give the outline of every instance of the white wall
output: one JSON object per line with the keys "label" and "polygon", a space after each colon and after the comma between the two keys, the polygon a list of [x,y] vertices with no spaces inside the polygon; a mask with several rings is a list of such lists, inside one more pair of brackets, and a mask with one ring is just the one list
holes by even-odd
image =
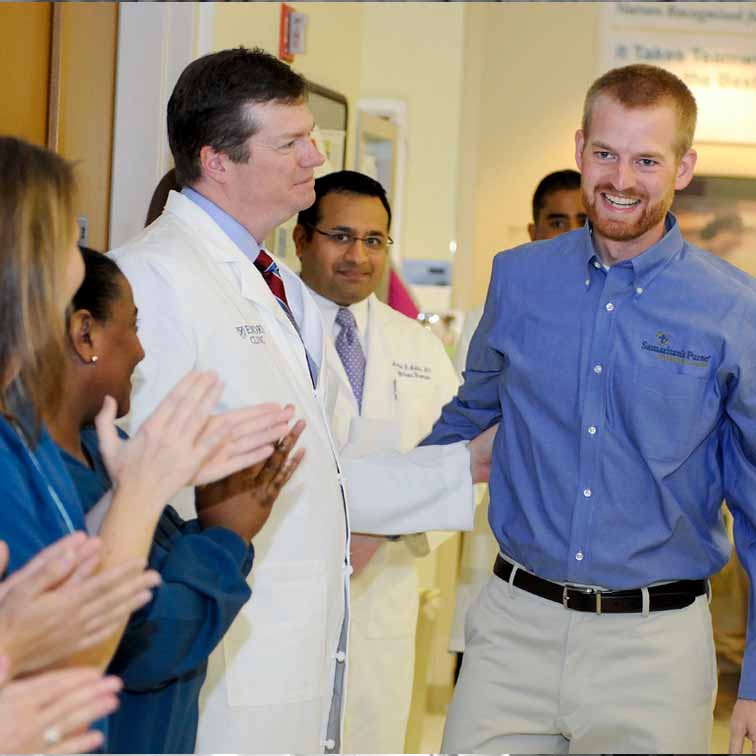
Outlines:
{"label": "white wall", "polygon": [[457,159],[461,118],[462,81],[462,58],[464,42],[464,4],[386,3],[366,3],[364,7],[360,90],[363,97],[400,99],[406,102],[408,114],[408,157],[401,247],[404,258],[450,259],[449,243],[456,239]]}
{"label": "white wall", "polygon": [[110,222],[110,247],[115,248],[137,234],[143,226],[152,194],[159,180],[172,165],[166,134],[165,109],[176,79],[187,63],[205,50],[206,30],[212,16],[212,6],[178,3],[120,3],[119,8],[119,30],[117,59]]}
{"label": "white wall", "polygon": [[[356,118],[355,106],[360,94],[360,67],[363,15],[363,9],[360,3],[309,2],[296,8],[308,15],[307,40],[307,53],[295,56],[292,68],[313,82],[344,94],[349,101],[349,110],[347,168],[353,165]],[[213,29],[212,48],[216,50],[242,45],[250,47],[258,46],[273,54],[278,55],[278,36],[280,12],[280,3],[269,2],[251,3],[216,3]]]}
{"label": "white wall", "polygon": [[[585,92],[599,73],[599,3],[480,3],[467,6],[467,20],[479,44],[482,63],[480,110],[464,108],[462,129],[469,133],[477,151],[477,174],[472,192],[474,208],[470,212],[473,244],[461,247],[457,262],[472,270],[471,281],[462,277],[457,293],[458,301],[467,307],[484,301],[493,253],[527,240],[526,225],[530,219],[532,194],[539,180],[550,171],[574,167],[574,133],[579,125]],[[756,176],[756,146],[699,144],[698,174]],[[470,192],[469,184],[460,184],[460,191]]]}

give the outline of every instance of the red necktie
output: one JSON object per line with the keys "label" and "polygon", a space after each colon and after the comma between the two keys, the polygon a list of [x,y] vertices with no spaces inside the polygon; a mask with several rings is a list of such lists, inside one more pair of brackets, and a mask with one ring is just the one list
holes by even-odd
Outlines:
{"label": "red necktie", "polygon": [[290,317],[290,310],[286,296],[284,284],[279,272],[278,266],[269,254],[261,248],[254,262],[255,266],[260,272],[272,293]]}
{"label": "red necktie", "polygon": [[[296,331],[302,339],[300,330],[289,307],[286,296],[284,284],[279,272],[278,266],[272,258],[266,251],[261,249],[253,264],[261,274],[275,298],[286,314]],[[302,341],[313,386],[317,385],[318,369]]]}

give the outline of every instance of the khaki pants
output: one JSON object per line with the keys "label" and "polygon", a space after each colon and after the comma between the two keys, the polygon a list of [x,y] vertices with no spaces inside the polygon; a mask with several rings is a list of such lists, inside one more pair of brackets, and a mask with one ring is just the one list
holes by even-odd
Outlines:
{"label": "khaki pants", "polygon": [[466,648],[460,676],[449,710],[442,749],[443,753],[708,753],[716,688],[716,666],[707,596],[702,596],[685,609],[639,614],[594,614],[577,612],[509,585],[493,575],[471,608],[466,621]]}

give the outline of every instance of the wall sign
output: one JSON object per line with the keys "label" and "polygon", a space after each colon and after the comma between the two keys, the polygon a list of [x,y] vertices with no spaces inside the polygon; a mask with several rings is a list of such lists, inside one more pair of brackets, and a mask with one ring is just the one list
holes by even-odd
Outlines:
{"label": "wall sign", "polygon": [[600,74],[615,67],[636,63],[646,63],[663,67],[678,75],[690,88],[698,102],[699,113],[696,142],[756,144],[756,2],[608,2],[601,4],[599,32],[599,54]]}

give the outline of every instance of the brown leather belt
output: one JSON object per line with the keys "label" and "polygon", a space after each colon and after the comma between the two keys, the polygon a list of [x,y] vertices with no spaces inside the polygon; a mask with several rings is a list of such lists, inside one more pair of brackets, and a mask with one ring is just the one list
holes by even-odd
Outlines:
{"label": "brown leather belt", "polygon": [[[597,591],[593,589],[559,584],[539,577],[518,567],[512,583],[515,587],[557,603],[576,611],[598,613],[641,613],[643,609],[643,595],[641,589],[606,591]],[[649,599],[649,611],[663,611],[684,608],[693,603],[698,596],[707,593],[707,580],[680,580],[672,582],[648,587]],[[493,570],[494,574],[501,579],[508,582],[514,566],[498,555]]]}

